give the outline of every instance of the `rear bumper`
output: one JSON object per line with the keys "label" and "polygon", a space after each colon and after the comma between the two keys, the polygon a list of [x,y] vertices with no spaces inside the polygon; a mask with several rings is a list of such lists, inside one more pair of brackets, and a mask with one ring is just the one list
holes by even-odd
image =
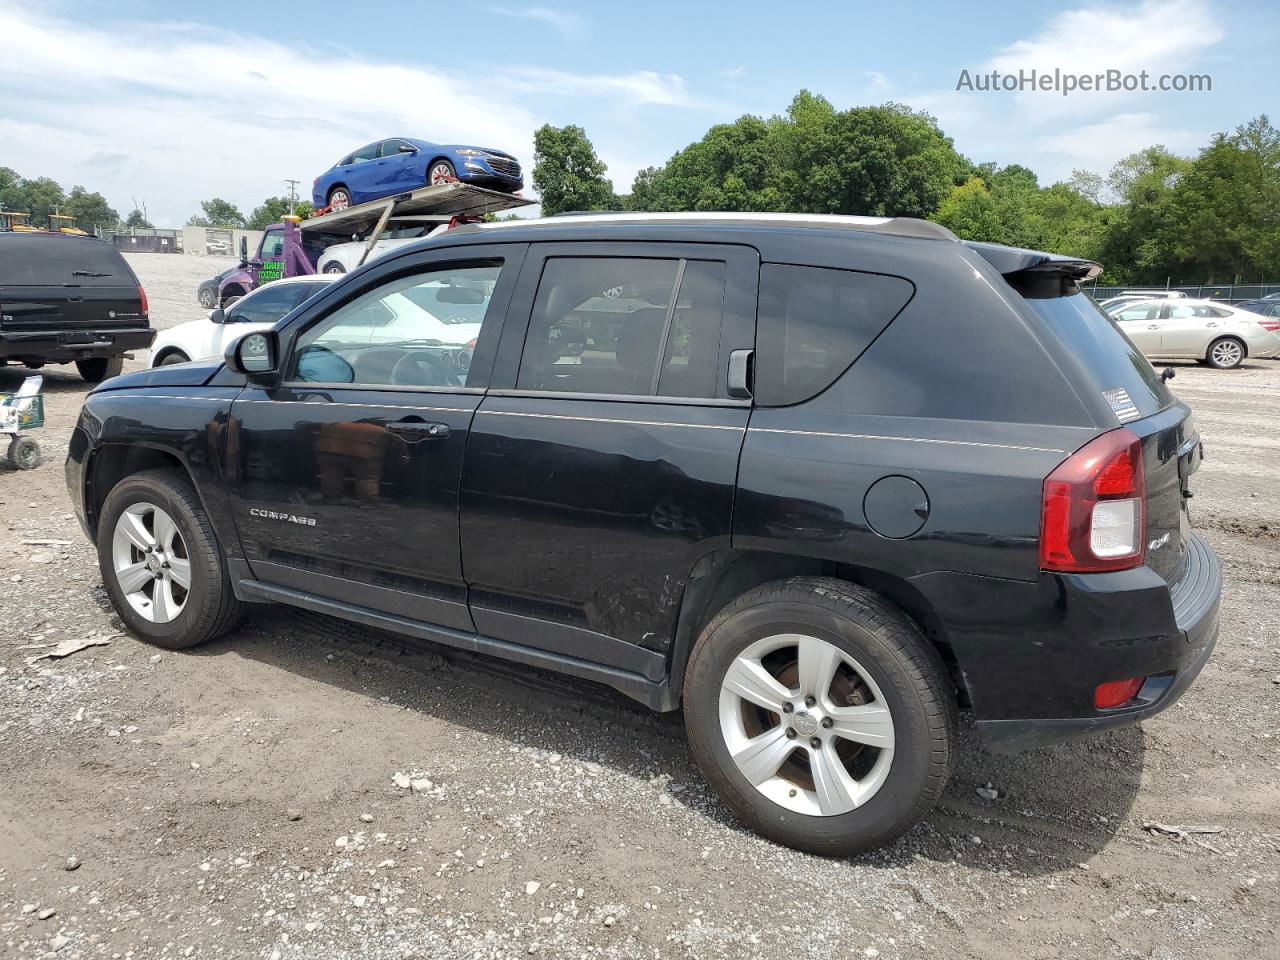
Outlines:
{"label": "rear bumper", "polygon": [[57,363],[63,363],[87,359],[118,356],[132,351],[148,349],[157,333],[149,327],[100,330],[6,331],[0,331],[0,359]]}
{"label": "rear bumper", "polygon": [[[982,588],[971,582],[961,585],[970,595],[962,600],[973,619],[974,631],[966,631],[963,613],[941,611],[973,704],[977,731],[989,749],[999,752],[1030,749],[1136,723],[1171,706],[1195,680],[1215,647],[1219,628],[1221,566],[1214,552],[1200,537],[1191,534],[1182,578],[1172,587],[1147,567],[1110,574],[1046,575],[1036,584]],[[1100,710],[1093,705],[1097,685],[1139,676],[1148,678],[1135,698],[1120,708]],[[977,618],[981,610],[987,611],[980,630]]]}

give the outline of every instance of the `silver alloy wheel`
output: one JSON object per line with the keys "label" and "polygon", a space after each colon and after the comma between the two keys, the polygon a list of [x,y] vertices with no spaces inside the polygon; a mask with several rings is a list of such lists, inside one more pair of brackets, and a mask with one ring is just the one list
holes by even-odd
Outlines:
{"label": "silver alloy wheel", "polygon": [[428,176],[428,185],[436,185],[449,182],[457,177],[455,172],[451,166],[444,162],[433,165]]}
{"label": "silver alloy wheel", "polygon": [[894,724],[888,705],[871,676],[854,658],[825,640],[801,634],[780,634],[756,641],[734,659],[722,681],[719,706],[721,732],[729,752],[742,775],[765,797],[792,811],[811,816],[838,816],[862,806],[876,794],[888,776],[894,750]]}
{"label": "silver alloy wheel", "polygon": [[1240,363],[1242,359],[1242,351],[1239,343],[1233,340],[1221,340],[1213,346],[1211,353],[1214,363],[1222,367],[1232,367]]}
{"label": "silver alloy wheel", "polygon": [[350,195],[344,190],[338,189],[332,192],[330,196],[330,210],[334,212],[346,209],[351,205]]}
{"label": "silver alloy wheel", "polygon": [[113,536],[113,566],[117,583],[126,600],[137,613],[154,623],[168,623],[181,614],[189,594],[191,571],[186,545],[173,520],[163,509],[151,503],[139,502],[128,507],[117,520]]}

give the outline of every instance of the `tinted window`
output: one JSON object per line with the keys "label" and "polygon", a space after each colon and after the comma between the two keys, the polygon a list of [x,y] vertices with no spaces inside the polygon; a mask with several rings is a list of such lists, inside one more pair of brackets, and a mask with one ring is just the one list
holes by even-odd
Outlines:
{"label": "tinted window", "polygon": [[1066,348],[1094,372],[1103,391],[1121,388],[1126,390],[1142,417],[1156,412],[1174,402],[1171,393],[1144,355],[1133,346],[1116,325],[1082,292],[1067,297],[1027,298],[1026,302],[1045,322]]}
{"label": "tinted window", "polygon": [[1116,315],[1116,320],[1131,322],[1157,319],[1159,315],[1160,305],[1143,304],[1119,311]]}
{"label": "tinted window", "polygon": [[826,389],[888,325],[913,295],[913,285],[901,278],[843,270],[764,263],[761,268],[755,380],[755,398],[761,405],[784,405],[803,401]]}
{"label": "tinted window", "polygon": [[81,239],[56,235],[36,236],[14,234],[0,238],[0,284],[30,285],[137,286],[136,281],[120,254],[109,244],[99,240]]}
{"label": "tinted window", "polygon": [[295,346],[291,369],[292,378],[299,381],[402,386],[458,387],[466,385],[472,357],[502,265],[498,264],[442,267],[389,280],[365,292],[302,333]]}
{"label": "tinted window", "polygon": [[714,397],[721,313],[727,267],[721,262],[662,259],[576,257],[547,259],[535,301],[517,382],[518,388],[592,394],[655,395],[707,398]]}
{"label": "tinted window", "polygon": [[371,144],[356,151],[350,157],[350,162],[355,163],[367,162],[377,158],[379,154],[380,142]]}
{"label": "tinted window", "polygon": [[400,155],[403,141],[397,140],[388,140],[383,142],[381,150],[381,156],[386,157],[391,157]]}
{"label": "tinted window", "polygon": [[227,314],[227,319],[231,322],[274,323],[324,286],[323,283],[298,282],[272,284],[239,301]]}

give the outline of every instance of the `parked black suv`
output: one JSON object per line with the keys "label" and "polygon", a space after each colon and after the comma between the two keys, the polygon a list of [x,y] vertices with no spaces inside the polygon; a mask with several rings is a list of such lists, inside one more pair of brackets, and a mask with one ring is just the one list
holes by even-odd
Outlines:
{"label": "parked black suv", "polygon": [[0,366],[9,361],[37,369],[45,364],[74,362],[83,378],[95,384],[120,373],[125,355],[149,347],[155,335],[149,324],[146,296],[128,264],[111,244],[92,238],[45,233],[0,233]]}
{"label": "parked black suv", "polygon": [[969,709],[992,748],[1027,748],[1140,720],[1172,704],[1199,672],[1216,641],[1221,570],[1213,553],[1188,527],[1188,480],[1201,461],[1201,443],[1188,410],[1079,286],[1098,266],[1045,253],[961,242],[936,224],[902,219],[718,214],[646,216],[615,214],[464,227],[393,253],[334,283],[267,332],[244,335],[221,362],[161,368],[112,380],[87,399],[66,462],[69,486],[118,613],[137,635],[168,648],[188,647],[226,631],[245,602],[277,601],[606,683],[661,711],[683,707],[691,751],[708,779],[740,818],[774,840],[822,854],[861,851],[892,840],[921,818],[944,789],[956,743],[957,708]]}

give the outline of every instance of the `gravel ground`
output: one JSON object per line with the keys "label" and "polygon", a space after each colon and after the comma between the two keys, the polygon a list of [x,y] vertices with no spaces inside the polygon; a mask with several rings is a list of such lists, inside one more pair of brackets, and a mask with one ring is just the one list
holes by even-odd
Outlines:
{"label": "gravel ground", "polygon": [[[697,775],[683,745],[678,716],[655,716],[601,688],[476,657],[411,647],[386,636],[294,610],[256,607],[232,636],[188,653],[158,652],[123,634],[104,597],[93,550],[81,534],[64,491],[60,464],[86,386],[62,367],[47,370],[49,426],[38,434],[48,462],[31,473],[0,472],[0,866],[0,955],[17,957],[422,958],[522,957],[661,958],[1058,957],[1229,958],[1280,956],[1280,496],[1280,363],[1262,360],[1230,373],[1181,364],[1174,387],[1196,410],[1209,457],[1196,481],[1195,521],[1223,558],[1226,582],[1220,646],[1198,682],[1179,705],[1140,727],[1015,757],[987,755],[966,729],[956,776],[936,812],[891,849],[857,860],[823,860],[770,845],[734,824]],[[159,327],[199,316],[193,285],[220,267],[213,258],[133,256]],[[1222,828],[1178,839],[1143,829],[1146,821]],[[105,641],[62,659],[31,660],[62,640]],[[12,389],[22,374],[0,371],[0,389]]]}

